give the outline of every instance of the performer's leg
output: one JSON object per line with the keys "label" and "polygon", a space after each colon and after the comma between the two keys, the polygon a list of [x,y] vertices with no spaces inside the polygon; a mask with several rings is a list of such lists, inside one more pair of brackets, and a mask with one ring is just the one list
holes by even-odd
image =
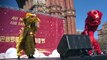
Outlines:
{"label": "performer's leg", "polygon": [[[91,39],[92,46],[94,50],[97,54],[103,54],[100,47],[99,43],[94,39],[92,41]],[[91,55],[93,55],[92,49],[91,51],[90,49],[88,53]]]}
{"label": "performer's leg", "polygon": [[33,54],[31,54],[29,55],[28,56],[29,59],[34,59],[35,57],[34,58]]}
{"label": "performer's leg", "polygon": [[90,56],[94,54],[93,53],[92,50],[89,50],[88,52]]}
{"label": "performer's leg", "polygon": [[18,59],[20,59],[21,53],[21,49],[17,49],[17,53]]}
{"label": "performer's leg", "polygon": [[21,48],[19,47],[20,45],[18,42],[16,46],[17,52],[18,59],[20,59],[20,58],[21,52],[20,54]]}
{"label": "performer's leg", "polygon": [[17,55],[19,60],[21,58],[19,57],[23,54],[21,53],[25,51],[22,50],[24,49],[22,45],[20,44],[19,44],[16,46],[17,50]]}
{"label": "performer's leg", "polygon": [[25,49],[24,50],[29,59],[35,58],[33,57],[35,50],[34,37],[33,39],[31,35],[30,37],[29,34],[26,38]]}
{"label": "performer's leg", "polygon": [[97,54],[103,54],[100,47],[99,43],[94,39],[93,44],[94,49]]}

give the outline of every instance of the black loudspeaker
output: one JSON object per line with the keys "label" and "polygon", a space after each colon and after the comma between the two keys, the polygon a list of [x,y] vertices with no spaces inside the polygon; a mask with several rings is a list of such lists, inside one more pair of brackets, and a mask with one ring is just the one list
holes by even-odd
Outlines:
{"label": "black loudspeaker", "polygon": [[87,56],[88,52],[87,51],[92,49],[92,48],[89,36],[85,35],[71,35],[65,34],[67,35],[64,35],[61,39],[57,48],[58,53],[59,53],[61,58],[71,57],[78,56],[83,56],[81,55],[86,54]]}

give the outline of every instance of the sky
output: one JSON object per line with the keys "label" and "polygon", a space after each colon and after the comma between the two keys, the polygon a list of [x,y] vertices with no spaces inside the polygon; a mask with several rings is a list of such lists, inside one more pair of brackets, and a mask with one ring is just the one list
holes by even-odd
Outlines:
{"label": "sky", "polygon": [[18,6],[16,0],[0,0],[0,5],[4,6],[15,7],[13,8],[18,8]]}
{"label": "sky", "polygon": [[[98,30],[101,29],[103,23],[104,24],[106,21],[107,23],[107,0],[74,0],[74,5],[76,12],[76,29],[79,30],[84,30],[84,28],[85,20],[87,16],[87,12],[91,10],[98,10],[102,12],[103,14],[101,23],[98,28]],[[0,5],[5,6],[9,6],[14,8],[18,8],[18,6],[15,0],[0,0]],[[96,30],[95,34],[95,38],[98,38],[98,34]]]}

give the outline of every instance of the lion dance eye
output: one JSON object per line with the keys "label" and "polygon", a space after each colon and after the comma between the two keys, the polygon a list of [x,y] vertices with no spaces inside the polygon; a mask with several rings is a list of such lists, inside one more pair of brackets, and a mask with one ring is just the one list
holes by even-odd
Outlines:
{"label": "lion dance eye", "polygon": [[95,13],[95,18],[99,18],[98,12],[97,11],[93,11],[94,15]]}
{"label": "lion dance eye", "polygon": [[92,13],[97,14],[97,12],[95,11]]}

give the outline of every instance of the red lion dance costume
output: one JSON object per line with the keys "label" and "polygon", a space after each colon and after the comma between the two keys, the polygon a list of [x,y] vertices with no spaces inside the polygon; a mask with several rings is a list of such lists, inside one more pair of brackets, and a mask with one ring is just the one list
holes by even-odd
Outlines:
{"label": "red lion dance costume", "polygon": [[[88,12],[87,15],[88,15],[85,21],[85,28],[83,32],[81,33],[84,35],[88,35],[90,37],[91,43],[93,48],[97,54],[102,54],[102,51],[101,51],[99,43],[98,43],[94,37],[94,32],[97,30],[98,26],[101,22],[102,15],[103,15],[100,11],[96,10],[92,10]],[[92,55],[93,54],[91,49],[88,53],[90,54],[88,55]]]}

